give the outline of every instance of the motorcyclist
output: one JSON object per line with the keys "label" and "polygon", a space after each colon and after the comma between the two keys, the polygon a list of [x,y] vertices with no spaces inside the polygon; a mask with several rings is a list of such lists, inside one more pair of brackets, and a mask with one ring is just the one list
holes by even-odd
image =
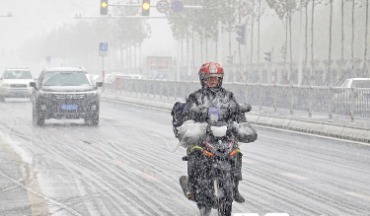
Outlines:
{"label": "motorcyclist", "polygon": [[[232,92],[225,89],[222,86],[224,71],[220,64],[213,62],[209,62],[202,65],[199,71],[199,77],[202,88],[189,95],[185,104],[180,108],[179,103],[175,104],[172,114],[182,116],[178,118],[173,118],[179,120],[173,122],[175,135],[181,142],[189,142],[189,139],[185,141],[180,130],[187,125],[192,128],[196,127],[196,123],[207,122],[207,111],[210,106],[218,107],[221,111],[223,120],[227,122],[246,122],[245,115],[238,112],[240,106],[237,102]],[[190,200],[194,200],[194,194],[196,179],[204,164],[195,158],[188,161],[188,191],[185,196]],[[234,201],[241,203],[245,202],[244,198],[240,193],[238,189],[239,181],[242,180],[242,174],[241,170],[242,166],[242,154],[238,148],[237,159],[234,176],[235,176],[234,193]],[[201,145],[202,138],[198,137],[193,139],[187,147],[187,154],[190,155]],[[254,142],[257,138],[257,134],[253,128],[253,133],[244,138],[243,142]],[[194,124],[188,124],[188,122],[194,122]]]}

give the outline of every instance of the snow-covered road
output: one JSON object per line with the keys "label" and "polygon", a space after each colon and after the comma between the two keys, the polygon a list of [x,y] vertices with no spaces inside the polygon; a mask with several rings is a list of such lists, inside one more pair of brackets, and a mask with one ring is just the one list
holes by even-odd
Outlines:
{"label": "snow-covered road", "polygon": [[[185,153],[184,148],[178,147],[171,128],[171,117],[168,111],[103,101],[101,108],[101,124],[97,127],[86,127],[78,121],[47,121],[44,127],[32,127],[30,103],[0,103],[0,161],[0,215],[38,215],[46,213],[53,215],[161,215],[179,215],[190,216],[199,214],[195,204],[185,199],[178,184],[178,177],[186,173],[186,163],[180,160]],[[242,144],[244,179],[241,183],[240,188],[247,201],[242,204],[234,203],[233,213],[258,213],[262,215],[271,212],[284,212],[294,215],[364,215],[370,213],[370,189],[368,185],[370,181],[370,146],[361,144],[262,127],[258,127],[259,138],[255,143]]]}

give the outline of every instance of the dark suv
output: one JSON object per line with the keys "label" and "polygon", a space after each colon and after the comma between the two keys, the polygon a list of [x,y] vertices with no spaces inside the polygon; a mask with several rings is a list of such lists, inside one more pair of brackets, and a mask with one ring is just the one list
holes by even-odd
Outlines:
{"label": "dark suv", "polygon": [[88,73],[83,68],[69,67],[58,67],[54,68],[49,68],[42,71],[37,81],[29,83],[34,89],[32,93],[33,121],[34,125],[40,126],[44,124],[46,119],[59,119],[63,118],[72,119],[76,119],[83,118],[86,124],[93,125],[98,125],[99,121],[99,108],[100,108],[98,88],[102,86],[102,82],[93,83]]}

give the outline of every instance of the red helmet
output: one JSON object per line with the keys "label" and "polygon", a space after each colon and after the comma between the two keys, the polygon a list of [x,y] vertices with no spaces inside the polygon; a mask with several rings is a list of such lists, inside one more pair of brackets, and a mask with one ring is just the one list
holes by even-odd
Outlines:
{"label": "red helmet", "polygon": [[199,71],[199,77],[202,87],[204,87],[204,82],[208,77],[212,77],[215,76],[219,78],[219,87],[221,87],[224,74],[224,72],[223,68],[219,63],[213,62],[207,62],[209,63],[204,63],[201,67]]}

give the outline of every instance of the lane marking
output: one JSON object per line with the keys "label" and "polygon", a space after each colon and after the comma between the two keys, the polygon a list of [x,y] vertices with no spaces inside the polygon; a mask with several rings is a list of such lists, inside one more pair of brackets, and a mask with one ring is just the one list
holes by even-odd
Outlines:
{"label": "lane marking", "polygon": [[[26,191],[28,198],[30,206],[31,211],[31,215],[50,215],[46,202],[48,202],[44,198],[44,194],[43,194],[36,176],[32,169],[27,162],[24,162],[20,155],[19,156],[14,149],[7,145],[0,139],[0,149],[4,150],[10,157],[12,159],[18,164],[21,171],[21,175],[23,176],[24,182],[22,186]],[[16,183],[20,185],[23,183],[17,183],[16,181],[12,180],[15,184]]]}
{"label": "lane marking", "polygon": [[[232,214],[232,216],[259,216],[261,215],[258,213],[236,213]],[[263,215],[260,216],[288,216],[290,215],[287,213],[267,213]]]}
{"label": "lane marking", "polygon": [[368,201],[370,201],[370,196],[368,195],[366,195],[354,192],[345,191],[344,193],[348,195],[362,199]]}
{"label": "lane marking", "polygon": [[[31,216],[35,215],[51,215],[50,211],[49,206],[57,206],[58,209],[62,208],[70,213],[75,216],[81,216],[83,215],[66,205],[46,196],[43,192],[38,178],[34,172],[30,164],[32,164],[32,159],[30,155],[27,155],[17,142],[15,142],[9,137],[7,137],[0,130],[0,148],[7,152],[11,158],[19,164],[20,168],[24,181],[24,183],[17,181],[6,176],[5,177],[12,181],[16,184],[25,189],[27,194],[28,198],[30,204]],[[6,145],[5,142],[4,137],[6,137]]]}
{"label": "lane marking", "polygon": [[293,179],[302,180],[307,180],[307,178],[296,174],[287,172],[284,172],[279,174]]}
{"label": "lane marking", "polygon": [[255,161],[248,159],[244,159],[243,157],[242,162],[242,163],[249,164],[249,165],[254,164],[255,164]]}

